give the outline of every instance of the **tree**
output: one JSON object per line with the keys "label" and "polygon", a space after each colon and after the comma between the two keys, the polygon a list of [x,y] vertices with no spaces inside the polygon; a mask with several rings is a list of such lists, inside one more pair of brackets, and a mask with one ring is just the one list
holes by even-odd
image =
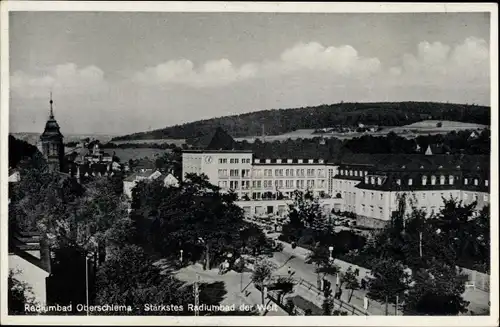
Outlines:
{"label": "tree", "polygon": [[219,187],[210,184],[207,177],[190,174],[176,187],[166,187],[160,182],[156,181],[145,183],[139,183],[132,191],[133,195],[131,216],[137,235],[138,242],[144,246],[148,246],[166,256],[178,255],[179,251],[183,249],[186,260],[198,260],[203,252],[207,268],[210,268],[212,262],[218,263],[224,260],[228,252],[235,253],[241,249],[242,245],[241,232],[246,226],[243,220],[243,210],[235,204],[236,197],[234,193],[221,193]]}
{"label": "tree", "polygon": [[306,258],[306,263],[313,263],[316,265],[318,273],[322,272],[326,274],[326,273],[335,274],[339,272],[339,267],[334,264],[334,258],[330,259],[330,254],[329,250],[326,246],[322,246],[318,243],[317,246],[312,249],[308,254]]}
{"label": "tree", "polygon": [[334,306],[334,302],[332,297],[326,297],[324,300],[322,305],[323,315],[328,316],[332,315],[332,313]]}
{"label": "tree", "polygon": [[394,303],[397,295],[402,295],[409,286],[409,276],[402,263],[390,258],[381,258],[375,261],[370,274],[374,277],[369,278],[368,286],[369,290],[368,295],[373,299],[382,301],[386,303],[386,314],[388,309],[388,303]]}
{"label": "tree", "polygon": [[[186,309],[188,303],[193,303],[193,296],[191,291],[181,282],[169,274],[163,275],[161,269],[153,263],[155,263],[151,256],[139,247],[135,245],[126,245],[117,252],[115,256],[106,261],[101,267],[97,275],[97,294],[96,303],[102,305],[111,303],[115,304],[131,306],[127,314],[137,315],[152,314],[156,314],[145,311],[145,304],[152,304],[159,303],[163,304],[182,305]],[[180,311],[170,311],[169,315],[187,314],[182,310]]]}
{"label": "tree", "polygon": [[277,269],[277,265],[273,262],[265,258],[261,258],[260,260],[256,262],[251,278],[252,282],[260,288],[262,293],[262,303],[265,304],[264,292],[264,288],[270,280],[273,272]]}
{"label": "tree", "polygon": [[345,284],[345,288],[351,290],[348,301],[350,303],[354,290],[358,290],[360,286],[357,277],[352,269],[351,265],[347,270],[344,275],[343,280]]}
{"label": "tree", "polygon": [[405,295],[404,309],[406,313],[422,315],[456,315],[467,312],[468,302],[463,299],[462,295],[465,290],[465,282],[467,278],[458,271],[455,267],[444,264],[438,261],[433,261],[430,268],[418,270],[413,278],[414,284]]}
{"label": "tree", "polygon": [[15,271],[10,268],[8,276],[8,315],[20,315],[29,313],[25,309],[25,305],[36,305],[36,303],[33,292],[31,286],[26,283],[19,280],[16,276],[20,274],[20,271]]}

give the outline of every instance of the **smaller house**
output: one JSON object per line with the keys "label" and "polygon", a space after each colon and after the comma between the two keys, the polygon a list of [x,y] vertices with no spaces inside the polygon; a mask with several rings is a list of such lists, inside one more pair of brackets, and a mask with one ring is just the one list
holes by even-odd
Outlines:
{"label": "smaller house", "polygon": [[141,169],[141,170],[124,179],[124,193],[128,198],[132,198],[132,189],[136,186],[138,182],[148,180],[156,180],[162,178],[165,186],[172,186],[176,187],[179,185],[179,181],[170,173],[167,175],[163,175],[159,170],[147,169]]}

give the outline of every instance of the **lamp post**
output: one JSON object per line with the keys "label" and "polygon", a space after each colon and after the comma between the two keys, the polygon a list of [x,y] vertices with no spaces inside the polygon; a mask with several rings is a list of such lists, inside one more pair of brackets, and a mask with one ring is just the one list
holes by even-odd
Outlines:
{"label": "lamp post", "polygon": [[88,264],[89,262],[89,257],[88,253],[85,257],[86,273],[86,314],[88,317],[89,313],[89,268]]}

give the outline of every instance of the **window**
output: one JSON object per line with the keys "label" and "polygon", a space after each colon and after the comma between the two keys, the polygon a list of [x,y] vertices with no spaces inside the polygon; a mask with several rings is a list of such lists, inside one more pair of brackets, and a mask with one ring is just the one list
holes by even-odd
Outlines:
{"label": "window", "polygon": [[354,171],[354,176],[358,176],[358,171]]}
{"label": "window", "polygon": [[445,176],[441,175],[440,178],[440,184],[443,185],[445,184]]}
{"label": "window", "polygon": [[344,175],[344,171],[342,168],[340,171],[341,176],[342,175]]}
{"label": "window", "polygon": [[383,207],[379,207],[379,217],[382,218],[383,216]]}
{"label": "window", "polygon": [[380,200],[383,200],[384,196],[384,195],[382,192],[380,195]]}
{"label": "window", "polygon": [[452,175],[450,176],[449,177],[449,184],[452,185],[454,184],[454,176]]}
{"label": "window", "polygon": [[349,172],[350,177],[351,176],[353,176],[353,172],[351,169]]}
{"label": "window", "polygon": [[236,159],[232,158],[230,160],[230,164],[234,164],[235,163],[234,160]]}
{"label": "window", "polygon": [[464,185],[468,185],[468,180],[466,177],[464,180]]}
{"label": "window", "polygon": [[365,211],[365,206],[363,203],[361,206],[361,212],[364,213]]}
{"label": "window", "polygon": [[367,176],[365,176],[365,184],[368,184],[369,180]]}
{"label": "window", "polygon": [[422,179],[422,185],[426,185],[427,183],[427,176],[423,176]]}
{"label": "window", "polygon": [[219,187],[222,188],[227,188],[227,181],[219,181],[218,184]]}
{"label": "window", "polygon": [[366,193],[364,190],[362,193],[362,198],[365,198],[366,194]]}
{"label": "window", "polygon": [[238,189],[238,181],[230,181],[230,189],[234,190]]}
{"label": "window", "polygon": [[431,184],[434,185],[436,184],[436,178],[433,174],[433,176],[431,176]]}
{"label": "window", "polygon": [[382,184],[382,180],[379,176],[377,179],[377,184],[380,185]]}
{"label": "window", "polygon": [[474,185],[477,186],[478,184],[478,179],[474,179]]}
{"label": "window", "polygon": [[248,169],[242,169],[241,171],[241,175],[243,178],[247,178],[250,177],[250,170]]}
{"label": "window", "polygon": [[397,186],[398,185],[401,185],[401,179],[398,178],[396,181]]}
{"label": "window", "polygon": [[218,172],[218,176],[222,178],[227,177],[227,169],[219,169]]}
{"label": "window", "polygon": [[489,181],[487,180],[485,180],[485,186],[488,187],[489,185]]}
{"label": "window", "polygon": [[371,192],[371,200],[375,199],[374,198],[374,194],[375,193]]}
{"label": "window", "polygon": [[463,196],[464,200],[467,200],[468,198],[468,194],[466,193],[465,192]]}
{"label": "window", "polygon": [[370,179],[370,184],[375,184],[375,179],[376,178],[372,177]]}
{"label": "window", "polygon": [[235,169],[231,169],[230,172],[230,177],[239,177],[239,170]]}
{"label": "window", "polygon": [[412,185],[412,180],[411,177],[408,181],[408,185]]}
{"label": "window", "polygon": [[422,199],[426,200],[424,199],[426,199],[426,194],[424,191],[422,194]]}
{"label": "window", "polygon": [[223,158],[219,158],[218,160],[219,164],[222,164],[227,162],[227,159]]}

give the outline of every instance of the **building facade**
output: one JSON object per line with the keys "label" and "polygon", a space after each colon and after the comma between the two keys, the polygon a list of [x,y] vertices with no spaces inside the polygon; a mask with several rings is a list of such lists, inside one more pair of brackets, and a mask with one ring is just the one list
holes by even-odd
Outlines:
{"label": "building facade", "polygon": [[378,228],[387,223],[398,206],[398,200],[402,194],[406,194],[408,212],[413,208],[424,210],[428,215],[438,212],[444,205],[444,200],[452,198],[467,204],[477,201],[477,210],[489,203],[489,162],[486,157],[478,156],[461,157],[446,155],[367,155],[361,161],[350,158],[342,159],[338,162],[327,162],[322,159],[256,159],[250,151],[224,150],[185,150],[182,159],[183,179],[187,173],[205,174],[211,183],[218,186],[224,191],[232,190],[238,197],[237,204],[242,207],[247,215],[285,214],[295,190],[303,191],[308,190],[318,197],[325,211],[331,212],[342,211],[355,214],[359,225]]}

